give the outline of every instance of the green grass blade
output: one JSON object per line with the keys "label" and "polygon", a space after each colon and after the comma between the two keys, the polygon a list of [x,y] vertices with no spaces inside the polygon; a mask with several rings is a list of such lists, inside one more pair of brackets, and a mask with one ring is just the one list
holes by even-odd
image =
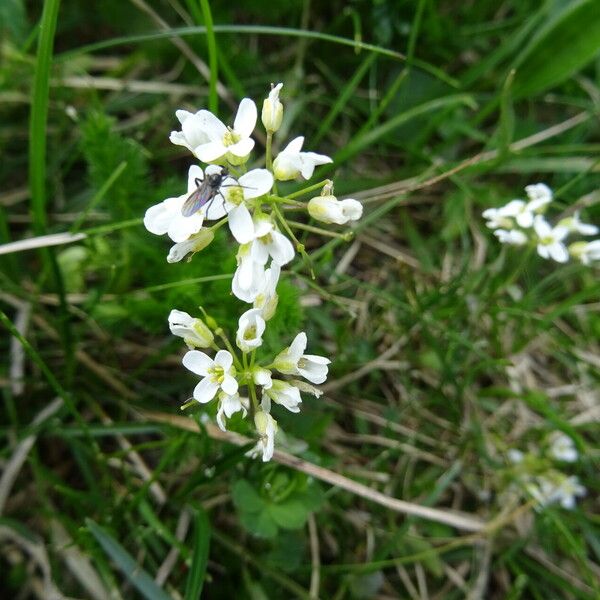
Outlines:
{"label": "green grass blade", "polygon": [[514,83],[515,96],[522,97],[535,95],[569,78],[600,53],[600,6],[597,0],[577,0],[565,4],[564,9],[559,12],[548,20],[517,60],[514,66],[517,70]]}
{"label": "green grass blade", "polygon": [[40,26],[40,32],[34,78],[29,129],[29,182],[31,193],[31,209],[34,231],[38,234],[43,234],[46,227],[46,131],[49,97],[49,76],[52,59],[53,45],[60,0],[47,0],[44,5]]}
{"label": "green grass blade", "polygon": [[149,574],[139,566],[132,556],[125,549],[122,545],[118,542],[101,527],[90,519],[86,519],[86,523],[89,530],[96,539],[105,552],[122,572],[137,590],[141,593],[143,597],[149,600],[169,600],[170,596],[168,595],[157,585]]}
{"label": "green grass blade", "polygon": [[218,67],[218,54],[212,16],[208,0],[200,0],[201,7],[206,30],[209,60],[210,73],[209,86],[209,110],[215,114],[218,114],[218,100],[217,89]]}
{"label": "green grass blade", "polygon": [[194,600],[200,598],[205,578],[208,561],[210,540],[210,526],[207,514],[201,507],[197,512],[194,533],[194,548],[190,570],[186,583],[185,600]]}

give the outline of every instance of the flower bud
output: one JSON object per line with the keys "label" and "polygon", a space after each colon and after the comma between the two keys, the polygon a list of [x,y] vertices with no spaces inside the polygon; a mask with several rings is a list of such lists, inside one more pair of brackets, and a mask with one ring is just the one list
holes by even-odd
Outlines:
{"label": "flower bud", "polygon": [[197,348],[206,348],[211,346],[214,340],[214,336],[209,328],[201,319],[191,317],[188,313],[174,309],[170,312],[168,320],[171,332],[175,335],[183,338],[185,343],[190,349]]}
{"label": "flower bud", "polygon": [[280,127],[283,115],[283,107],[279,99],[279,93],[283,85],[284,84],[280,83],[272,87],[268,97],[264,100],[261,115],[262,122],[267,132],[272,133],[276,132]]}
{"label": "flower bud", "polygon": [[310,215],[315,219],[325,223],[345,224],[349,221],[354,221],[359,219],[362,215],[362,205],[357,201],[353,199],[347,199],[339,202],[334,195],[323,195],[312,198],[308,203],[307,208]]}

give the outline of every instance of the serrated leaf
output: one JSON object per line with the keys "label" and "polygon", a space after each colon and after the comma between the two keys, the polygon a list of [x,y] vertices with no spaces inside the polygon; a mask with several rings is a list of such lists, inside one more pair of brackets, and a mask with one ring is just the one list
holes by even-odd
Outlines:
{"label": "serrated leaf", "polygon": [[86,519],[86,524],[89,530],[96,539],[105,552],[131,583],[143,596],[149,600],[169,600],[170,598],[155,582],[151,576],[143,569],[122,545],[109,534],[106,530],[90,519]]}
{"label": "serrated leaf", "polygon": [[517,60],[514,66],[517,70],[514,81],[513,92],[515,96],[521,97],[534,95],[560,83],[573,75],[593,59],[600,51],[600,8],[597,0],[576,0],[565,4],[564,8],[550,17]]}

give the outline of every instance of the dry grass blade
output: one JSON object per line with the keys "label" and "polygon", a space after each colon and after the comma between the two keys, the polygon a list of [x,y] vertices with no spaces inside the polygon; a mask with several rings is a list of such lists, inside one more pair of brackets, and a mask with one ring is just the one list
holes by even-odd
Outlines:
{"label": "dry grass blade", "polygon": [[[393,498],[328,469],[284,452],[276,450],[273,457],[274,461],[302,472],[317,479],[338,487],[397,512],[446,524],[465,531],[478,532],[485,529],[486,524],[479,518],[456,512],[427,507]],[[190,418],[159,412],[143,412],[142,416],[151,421],[165,423],[181,429],[199,433],[200,429],[197,423]],[[241,446],[252,443],[251,439],[233,432],[224,432],[210,422],[205,425],[208,434],[211,438]]]}

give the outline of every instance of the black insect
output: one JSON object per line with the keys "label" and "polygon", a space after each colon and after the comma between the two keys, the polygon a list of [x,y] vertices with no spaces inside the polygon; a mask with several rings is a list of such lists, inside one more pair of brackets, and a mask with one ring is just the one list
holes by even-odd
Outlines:
{"label": "black insect", "polygon": [[192,215],[205,206],[208,205],[205,212],[206,215],[215,197],[219,194],[221,185],[230,172],[223,166],[220,173],[207,174],[203,180],[195,178],[194,182],[197,187],[189,196],[184,203],[182,207],[182,212],[183,216],[188,217]]}

